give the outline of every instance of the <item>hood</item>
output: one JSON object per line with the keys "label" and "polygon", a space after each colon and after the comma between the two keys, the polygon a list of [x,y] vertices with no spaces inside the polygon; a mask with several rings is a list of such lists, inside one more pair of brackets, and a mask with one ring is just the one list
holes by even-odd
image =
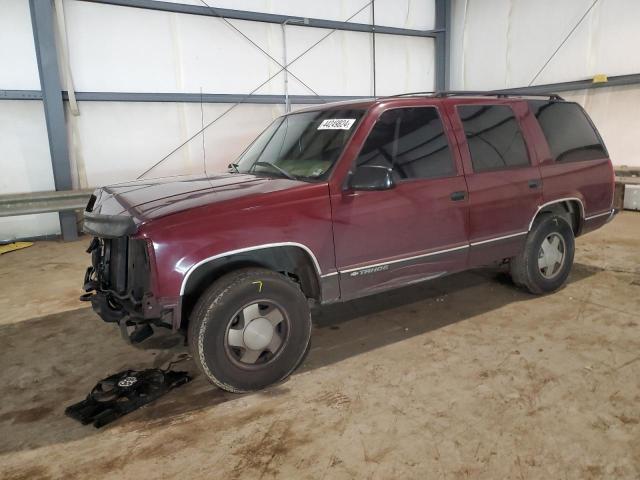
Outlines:
{"label": "hood", "polygon": [[102,187],[95,192],[95,201],[91,200],[87,211],[100,215],[128,215],[134,218],[136,223],[204,205],[221,202],[252,195],[268,193],[305,185],[305,182],[287,179],[243,174],[228,173],[215,176],[183,176],[130,182]]}

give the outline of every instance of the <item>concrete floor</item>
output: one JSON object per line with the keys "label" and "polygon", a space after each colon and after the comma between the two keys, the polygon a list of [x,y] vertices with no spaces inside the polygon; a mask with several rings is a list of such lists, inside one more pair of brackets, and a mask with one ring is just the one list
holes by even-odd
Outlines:
{"label": "concrete floor", "polygon": [[[67,244],[46,242],[0,257],[0,386],[0,479],[68,478],[464,478],[640,478],[640,214],[625,212],[603,229],[578,239],[576,261],[568,286],[551,296],[535,297],[514,289],[505,277],[486,271],[471,272],[316,311],[313,347],[303,367],[286,383],[252,395],[230,395],[212,387],[201,377],[101,430],[79,425],[63,415],[64,407],[82,399],[98,379],[122,369],[163,365],[185,349],[171,336],[153,337],[145,350],[124,345],[115,328],[105,324],[76,300],[87,257],[82,252],[88,240]],[[180,366],[196,373],[190,361]],[[168,352],[157,347],[174,345]]]}

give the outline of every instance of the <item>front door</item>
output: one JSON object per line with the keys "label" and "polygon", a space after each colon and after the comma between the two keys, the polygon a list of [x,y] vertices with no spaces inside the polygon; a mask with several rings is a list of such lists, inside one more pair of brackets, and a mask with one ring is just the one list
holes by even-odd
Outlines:
{"label": "front door", "polygon": [[443,275],[466,268],[468,245],[467,241],[468,199],[466,185],[457,151],[450,144],[450,128],[447,120],[443,121],[436,107],[419,107],[395,108],[384,111],[374,125],[352,167],[352,171],[363,165],[383,166],[392,169],[395,186],[387,190],[372,191],[354,190],[345,185],[331,190],[336,260],[342,298],[353,298],[408,283]]}

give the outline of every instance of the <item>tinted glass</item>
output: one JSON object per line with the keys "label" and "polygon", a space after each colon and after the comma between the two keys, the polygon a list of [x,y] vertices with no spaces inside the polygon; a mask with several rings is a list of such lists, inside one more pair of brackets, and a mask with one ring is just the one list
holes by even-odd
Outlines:
{"label": "tinted glass", "polygon": [[437,111],[434,107],[419,107],[388,110],[381,115],[369,135],[357,160],[357,165],[372,165],[385,166],[393,169],[394,177],[398,180],[420,178],[431,178],[451,175],[455,171],[446,135],[440,118]]}
{"label": "tinted glass", "polygon": [[582,108],[578,104],[562,102],[536,101],[530,101],[531,109],[538,120],[549,145],[553,159],[558,162],[567,161],[577,161],[604,158],[608,156],[607,152],[598,135]]}
{"label": "tinted glass", "polygon": [[513,111],[509,106],[499,105],[476,105],[472,106],[458,106],[457,110],[461,118],[471,157],[473,168],[475,172],[510,168],[528,165],[529,161],[524,141]]}
{"label": "tinted glass", "polygon": [[330,110],[295,113],[276,119],[250,146],[241,156],[237,162],[239,172],[281,176],[290,176],[302,179],[316,179],[324,176],[340,155],[363,115],[364,110],[335,109]]}

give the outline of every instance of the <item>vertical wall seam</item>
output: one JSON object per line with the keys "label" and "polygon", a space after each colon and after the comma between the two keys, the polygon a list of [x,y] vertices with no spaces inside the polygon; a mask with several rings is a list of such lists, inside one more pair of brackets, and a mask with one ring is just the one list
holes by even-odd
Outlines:
{"label": "vertical wall seam", "polygon": [[505,65],[505,79],[504,83],[501,87],[508,87],[512,86],[511,79],[510,59],[511,55],[512,40],[511,35],[511,28],[513,20],[513,16],[514,4],[515,0],[508,0],[509,5],[508,6],[507,19],[506,30]]}
{"label": "vertical wall seam", "polygon": [[467,32],[468,28],[468,16],[469,0],[464,0],[464,9],[462,27],[462,41],[461,64],[461,77],[462,83],[461,87],[463,90],[467,89],[467,80],[466,57],[467,43],[468,37]]}
{"label": "vertical wall seam", "polygon": [[[184,90],[184,76],[183,61],[181,53],[181,49],[179,29],[179,14],[171,13],[169,16],[169,26],[171,34],[171,44],[174,68],[175,82],[176,89],[182,93]],[[188,128],[187,106],[183,103],[176,105],[176,111],[181,132],[183,136],[187,136]],[[194,164],[192,160],[194,156],[191,151],[194,147],[190,143],[181,153],[181,161],[187,171],[194,172]]]}
{"label": "vertical wall seam", "polygon": [[[597,47],[598,41],[597,37],[600,32],[598,26],[600,19],[600,13],[603,7],[604,0],[600,0],[600,2],[596,5],[591,13],[591,18],[589,19],[588,34],[589,41],[587,47],[587,62],[589,73],[592,76],[598,73],[607,73],[605,72],[596,72],[595,69],[596,60],[595,62],[594,43]],[[597,93],[592,89],[588,89],[585,93],[584,107],[587,112],[591,113],[591,105],[593,96]]]}

